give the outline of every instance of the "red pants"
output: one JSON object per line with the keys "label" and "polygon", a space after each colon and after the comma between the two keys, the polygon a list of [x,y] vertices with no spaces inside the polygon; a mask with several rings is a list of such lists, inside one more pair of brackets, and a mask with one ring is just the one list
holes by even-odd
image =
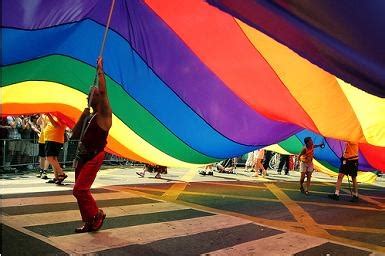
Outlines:
{"label": "red pants", "polygon": [[75,184],[73,190],[73,195],[76,197],[82,218],[83,221],[86,222],[91,221],[98,212],[98,208],[96,203],[94,199],[91,194],[90,189],[103,162],[105,153],[103,152],[98,153],[94,158],[86,162],[79,161],[77,168],[75,170]]}

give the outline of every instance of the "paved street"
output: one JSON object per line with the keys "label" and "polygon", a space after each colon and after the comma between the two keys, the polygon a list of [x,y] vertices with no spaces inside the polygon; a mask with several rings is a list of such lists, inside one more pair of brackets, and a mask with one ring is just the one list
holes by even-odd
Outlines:
{"label": "paved street", "polygon": [[293,172],[288,176],[271,173],[267,179],[251,177],[251,173],[239,171],[238,175],[214,173],[214,176],[200,176],[197,170],[172,169],[160,179],[153,178],[155,174],[147,173],[143,179],[134,173],[141,169],[129,168],[125,169],[115,168],[100,171],[93,187],[93,193],[99,205],[108,214],[103,228],[99,232],[83,234],[74,234],[74,228],[81,225],[79,211],[71,190],[74,182],[74,173],[70,171],[66,186],[47,184],[30,173],[23,175],[4,175],[0,178],[2,243],[1,255],[75,255],[80,254],[109,255],[293,255],[385,255],[385,183],[383,177],[374,185],[360,184],[360,203],[350,203],[349,186],[345,183],[343,193],[339,202],[329,200],[326,195],[334,191],[335,178],[330,178],[321,173],[315,173],[311,194],[307,196],[298,191],[299,173]]}

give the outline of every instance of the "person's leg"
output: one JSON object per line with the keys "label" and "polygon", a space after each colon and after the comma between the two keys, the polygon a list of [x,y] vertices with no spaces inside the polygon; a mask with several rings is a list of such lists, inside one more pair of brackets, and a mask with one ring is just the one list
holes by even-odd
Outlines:
{"label": "person's leg", "polygon": [[358,164],[358,160],[353,161],[349,162],[349,170],[350,170],[349,174],[350,174],[352,178],[353,188],[353,196],[351,200],[349,201],[353,202],[357,202],[358,200],[358,185],[357,180]]}
{"label": "person's leg", "polygon": [[340,190],[343,178],[346,175],[343,173],[339,173],[336,184],[336,187],[335,194],[339,196],[340,192]]}
{"label": "person's leg", "polygon": [[16,145],[16,141],[14,140],[9,140],[7,141],[8,145],[8,148],[7,153],[5,157],[6,157],[5,169],[7,170],[11,170],[12,160],[13,162],[14,156]]}
{"label": "person's leg", "polygon": [[18,164],[16,172],[21,169],[21,165],[20,167],[19,164],[21,164],[21,152],[20,152],[22,144],[22,140],[21,139],[17,140],[16,139],[15,149],[13,158],[14,164]]}
{"label": "person's leg", "polygon": [[281,174],[283,168],[285,163],[284,156],[282,155],[281,154],[280,159],[277,171],[279,175],[280,174]]}
{"label": "person's leg", "polygon": [[340,190],[343,178],[345,175],[344,173],[340,172],[337,179],[335,193],[328,195],[329,198],[334,200],[338,201],[339,199]]}
{"label": "person's leg", "polygon": [[264,178],[267,174],[266,170],[263,165],[262,161],[264,160],[262,159],[258,159],[257,165],[258,163],[258,169],[262,170],[262,174]]}
{"label": "person's leg", "polygon": [[46,158],[46,154],[45,145],[44,143],[39,143],[38,156],[39,154],[39,166],[40,170],[39,171],[39,175],[36,176],[39,177],[43,179],[48,179],[47,174],[47,172],[49,164]]}
{"label": "person's leg", "polygon": [[273,155],[272,151],[266,150],[265,153],[265,158],[263,164],[264,168],[267,170],[269,167],[269,163],[272,157],[272,153]]}
{"label": "person's leg", "polygon": [[327,196],[330,197],[328,198],[338,201],[339,199],[340,190],[341,186],[344,176],[348,174],[346,167],[346,164],[341,164],[340,169],[339,167],[339,172],[336,184],[335,193]]}
{"label": "person's leg", "polygon": [[358,200],[358,190],[357,177],[355,176],[352,177],[353,189],[353,196],[351,200],[349,201],[352,202],[357,202]]}
{"label": "person's leg", "polygon": [[303,185],[305,179],[306,173],[305,172],[301,172],[300,183],[300,188],[301,192],[305,192]]}
{"label": "person's leg", "polygon": [[310,190],[311,182],[312,171],[308,170],[306,173],[307,179],[307,184],[305,194],[308,194]]}
{"label": "person's leg", "polygon": [[146,165],[146,163],[143,167],[143,168],[142,172],[137,172],[135,173],[141,177],[144,177],[145,176],[145,172],[147,168]]}
{"label": "person's leg", "polygon": [[225,169],[223,165],[219,163],[216,165],[216,167],[219,173],[221,173],[225,172]]}
{"label": "person's leg", "polygon": [[290,156],[286,155],[285,156],[285,170],[284,168],[285,172],[285,175],[289,175],[290,161]]}
{"label": "person's leg", "polygon": [[49,167],[49,163],[46,157],[43,157],[43,173],[41,178],[44,179],[48,179],[47,175],[47,171]]}
{"label": "person's leg", "polygon": [[300,190],[303,194],[305,191],[303,187],[303,185],[306,173],[307,167],[307,165],[305,163],[301,162],[300,163],[300,170],[301,174],[300,181]]}
{"label": "person's leg", "polygon": [[59,163],[58,162],[57,157],[55,156],[47,156],[47,160],[50,165],[51,163],[51,165],[53,169],[55,178],[58,179],[59,175],[62,175],[63,173],[63,171]]}
{"label": "person's leg", "polygon": [[353,189],[353,195],[357,196],[358,198],[358,188],[357,179],[356,177],[352,177]]}
{"label": "person's leg", "polygon": [[207,174],[209,175],[213,175],[213,168],[212,170],[213,166],[212,164],[211,164],[207,166],[207,170],[208,170]]}
{"label": "person's leg", "polygon": [[51,165],[54,171],[55,181],[55,183],[60,184],[67,176],[63,171],[58,161],[58,157],[62,144],[60,143],[48,141],[46,145],[47,159],[48,161]]}
{"label": "person's leg", "polygon": [[41,170],[44,168],[45,151],[45,144],[39,143],[38,146],[38,150],[39,162],[39,166]]}
{"label": "person's leg", "polygon": [[91,160],[90,160],[85,163],[80,163],[75,171],[75,184],[73,190],[73,194],[77,200],[82,219],[86,224],[82,227],[76,230],[76,232],[85,232],[94,231],[92,226],[94,222],[100,211],[90,191],[90,189],[96,177],[98,171],[103,162],[104,156],[104,152],[101,152]]}
{"label": "person's leg", "polygon": [[253,165],[253,169],[254,173],[253,175],[254,177],[258,177],[259,176],[259,172],[258,169],[259,171],[258,159],[255,159]]}

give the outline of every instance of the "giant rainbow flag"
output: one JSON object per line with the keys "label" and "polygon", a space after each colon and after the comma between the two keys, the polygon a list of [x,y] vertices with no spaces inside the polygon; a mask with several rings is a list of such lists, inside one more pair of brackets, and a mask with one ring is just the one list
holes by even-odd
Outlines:
{"label": "giant rainbow flag", "polygon": [[[352,46],[342,43],[336,48],[323,48],[322,39],[306,48],[306,39],[316,42],[307,26],[294,26],[308,24],[302,14],[312,8],[299,8],[291,13],[297,23],[285,22],[280,13],[271,11],[273,16],[249,16],[251,8],[238,8],[248,1],[152,0],[116,0],[103,55],[109,95],[113,111],[113,123],[108,140],[108,150],[131,159],[171,166],[196,166],[243,154],[252,150],[274,144],[291,153],[300,152],[304,136],[312,136],[316,143],[326,142],[326,148],[316,150],[315,157],[326,169],[337,170],[341,153],[341,141],[350,140],[360,142],[360,170],[385,170],[385,117],[384,48],[375,44],[365,45],[358,41]],[[62,1],[40,0],[3,0],[2,4],[1,115],[53,112],[73,125],[87,103],[86,97],[95,75],[95,67],[111,3],[106,0],[70,0]],[[334,19],[353,19],[348,12],[340,13],[330,12]],[[374,55],[360,61],[361,51],[372,51]],[[327,35],[341,42],[336,28]],[[378,36],[375,30],[368,29],[362,37]],[[385,25],[385,18],[382,14],[377,23]],[[364,5],[376,5],[384,2],[370,1]],[[293,26],[291,30],[286,30],[284,24]],[[238,3],[233,6],[225,6],[229,2]],[[363,15],[372,15],[363,8]],[[288,1],[288,8],[295,3]],[[351,26],[351,37],[355,28]],[[349,62],[350,56],[356,62]],[[323,57],[324,52],[331,58]],[[317,3],[331,1],[311,1]]]}

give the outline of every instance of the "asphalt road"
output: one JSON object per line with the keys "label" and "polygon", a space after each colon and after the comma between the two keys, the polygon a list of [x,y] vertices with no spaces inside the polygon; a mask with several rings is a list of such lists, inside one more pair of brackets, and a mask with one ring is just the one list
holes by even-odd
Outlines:
{"label": "asphalt road", "polygon": [[332,201],[327,198],[327,194],[334,192],[335,179],[316,172],[310,195],[307,196],[299,192],[298,185],[299,174],[295,171],[288,176],[278,175],[271,171],[267,179],[252,177],[252,173],[241,171],[236,174],[221,174],[214,172],[214,176],[202,176],[195,170],[169,169],[168,174],[162,175],[162,179],[154,179],[155,174],[147,173],[143,179],[134,173],[140,169],[130,168],[114,168],[100,171],[93,187],[93,192],[98,204],[108,214],[103,228],[99,232],[83,234],[75,234],[73,229],[81,225],[80,216],[76,202],[71,190],[74,182],[74,175],[71,171],[66,185],[62,186],[47,184],[32,173],[21,175],[2,175],[0,179],[1,203],[1,255],[75,255],[79,254],[108,255],[371,255],[385,255],[385,197],[384,180],[380,179],[376,184],[360,184],[360,202],[351,204],[348,186],[345,183],[340,202]]}

